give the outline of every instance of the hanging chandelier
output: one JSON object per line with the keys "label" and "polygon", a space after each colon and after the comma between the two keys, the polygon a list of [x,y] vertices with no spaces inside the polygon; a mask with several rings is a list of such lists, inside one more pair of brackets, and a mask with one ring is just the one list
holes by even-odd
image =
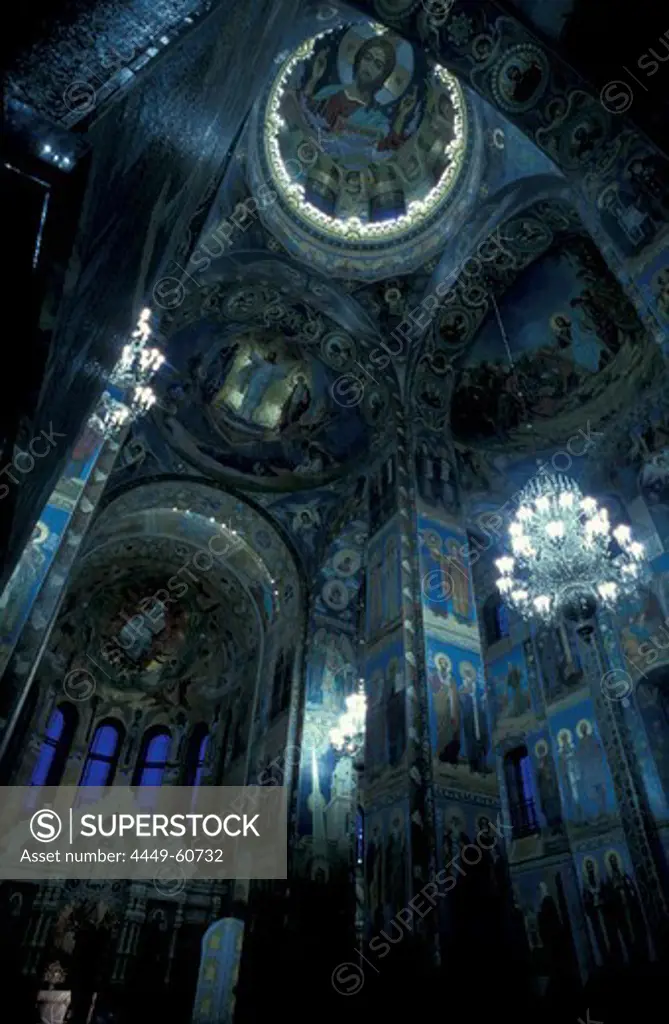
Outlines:
{"label": "hanging chandelier", "polygon": [[130,425],[145,415],[156,402],[156,397],[150,385],[151,380],[165,362],[165,358],[160,350],[148,344],[152,331],[150,322],[151,310],[145,307],[140,314],[137,326],[131,337],[131,341],[124,346],[120,358],[110,374],[109,382],[117,397],[109,391],[104,392],[97,408],[88,422],[106,439],[113,437],[120,429]]}
{"label": "hanging chandelier", "polygon": [[497,586],[505,601],[525,619],[539,619],[549,623],[562,615],[578,621],[592,617],[598,606],[612,609],[646,582],[649,575],[644,546],[633,539],[629,526],[621,525],[612,531],[607,511],[592,498],[584,496],[575,481],[563,475],[541,472],[522,492],[519,507],[509,529],[511,553],[497,560],[496,565],[500,573]]}
{"label": "hanging chandelier", "polygon": [[147,344],[152,333],[150,324],[151,310],[145,307],[140,314],[137,327],[131,336],[131,341],[124,346],[119,360],[110,375],[110,384],[122,390],[139,387],[147,387],[151,379],[164,363],[165,357],[158,349]]}
{"label": "hanging chandelier", "polygon": [[366,697],[362,685],[357,691],[346,697],[346,709],[335,726],[330,731],[330,741],[335,750],[356,757],[363,749],[366,718]]}

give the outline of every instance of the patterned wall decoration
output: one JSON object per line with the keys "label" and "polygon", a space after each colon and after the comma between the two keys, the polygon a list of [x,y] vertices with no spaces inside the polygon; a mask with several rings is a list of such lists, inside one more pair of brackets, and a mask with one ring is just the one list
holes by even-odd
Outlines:
{"label": "patterned wall decoration", "polygon": [[250,598],[235,579],[216,569],[207,573],[191,572],[191,582],[177,574],[184,564],[188,566],[197,552],[155,536],[147,545],[131,540],[105,546],[103,559],[88,557],[73,579],[53,635],[52,661],[64,674],[89,673],[97,680],[97,687],[120,700],[126,694],[142,694],[151,703],[168,708],[207,709],[236,687],[241,676],[252,682],[254,660],[258,653],[260,621]]}
{"label": "patterned wall decoration", "polygon": [[359,615],[359,597],[364,575],[364,547],[367,536],[366,524],[358,518],[347,525],[328,549],[323,566],[316,579],[313,611],[325,622],[329,620],[340,626],[353,631],[357,628]]}
{"label": "patterned wall decoration", "polygon": [[[628,390],[650,385],[662,366],[661,354],[623,290],[591,240],[583,235],[583,227],[572,207],[556,199],[538,202],[504,222],[487,241],[478,246],[472,268],[468,265],[443,300],[443,309],[435,319],[434,336],[414,366],[412,389],[419,416],[434,431],[449,418],[457,443],[498,451],[560,445],[583,421],[584,407],[593,426],[606,418],[614,394],[618,403],[629,401]],[[490,302],[490,289],[495,292],[510,348],[508,352]],[[522,323],[516,319],[521,308],[525,311]],[[530,437],[526,424],[534,426]]]}

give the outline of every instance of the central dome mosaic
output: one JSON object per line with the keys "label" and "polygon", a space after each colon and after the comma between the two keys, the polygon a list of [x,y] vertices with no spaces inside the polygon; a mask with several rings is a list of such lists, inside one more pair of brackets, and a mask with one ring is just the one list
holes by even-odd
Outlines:
{"label": "central dome mosaic", "polygon": [[269,91],[264,120],[264,159],[282,203],[309,233],[339,239],[345,244],[393,242],[426,226],[442,210],[458,179],[465,159],[466,105],[458,82],[446,69],[429,65],[425,57],[399,36],[373,24],[360,24],[334,29],[304,42],[284,61]]}

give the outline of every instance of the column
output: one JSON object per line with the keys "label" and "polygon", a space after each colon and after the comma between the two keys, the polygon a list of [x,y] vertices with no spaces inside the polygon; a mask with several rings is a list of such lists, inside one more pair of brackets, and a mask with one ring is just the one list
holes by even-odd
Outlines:
{"label": "column", "polygon": [[[610,616],[600,613],[599,628],[584,637],[593,654],[598,669],[591,674],[593,697],[605,751],[607,755],[625,838],[632,860],[643,911],[655,949],[650,952],[665,956],[669,948],[669,880],[663,867],[664,857],[653,823],[652,812],[630,729],[630,699],[616,691],[615,679],[629,679]],[[606,685],[609,680],[615,685]]]}
{"label": "column", "polygon": [[[4,673],[0,698],[0,718],[3,728],[0,744],[0,780],[9,778],[16,748],[23,742],[22,731],[30,717],[30,703],[28,699],[66,591],[70,573],[84,541],[117,456],[124,436],[119,435],[118,439],[105,441],[95,455],[94,461],[69,520],[64,524],[58,547],[48,567],[41,586],[34,599],[31,610],[11,652]],[[88,683],[83,675],[81,680],[71,680],[69,698],[75,700],[83,695],[75,692],[81,686],[82,694]]]}
{"label": "column", "polygon": [[367,899],[367,941],[365,953],[371,966],[364,971],[382,970],[381,961],[394,949],[385,971],[384,986],[399,957],[415,964],[417,969],[430,972],[439,962],[436,916],[424,899],[424,891],[436,875],[436,836],[422,616],[417,521],[415,510],[410,425],[403,412],[396,409],[396,445],[380,459],[368,478],[370,533],[367,550],[365,678],[368,697],[368,717],[363,786],[365,814],[365,868]]}

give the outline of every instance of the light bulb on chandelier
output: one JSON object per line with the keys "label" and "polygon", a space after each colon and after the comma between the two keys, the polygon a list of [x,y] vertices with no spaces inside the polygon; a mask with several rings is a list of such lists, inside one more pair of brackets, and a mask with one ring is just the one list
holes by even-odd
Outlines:
{"label": "light bulb on chandelier", "polygon": [[607,511],[591,497],[584,496],[575,481],[561,474],[541,473],[524,489],[516,516],[509,528],[511,553],[497,560],[496,565],[500,575],[496,585],[504,600],[525,619],[539,619],[549,623],[562,615],[578,620],[591,617],[598,606],[611,609],[633,593],[649,578],[644,546],[633,539],[630,528],[622,524],[612,531]]}
{"label": "light bulb on chandelier", "polygon": [[131,341],[123,347],[120,358],[109,375],[110,384],[121,394],[118,398],[106,391],[103,395],[97,409],[88,422],[106,438],[110,438],[121,429],[144,416],[156,402],[156,397],[149,383],[165,362],[165,357],[160,350],[147,344],[152,333],[150,308],[145,308],[140,313],[137,325],[131,336]]}
{"label": "light bulb on chandelier", "polygon": [[346,698],[346,710],[340,717],[335,727],[330,730],[330,743],[339,752],[355,756],[361,753],[364,742],[364,738],[366,715],[366,697],[363,684],[359,684],[359,689]]}

